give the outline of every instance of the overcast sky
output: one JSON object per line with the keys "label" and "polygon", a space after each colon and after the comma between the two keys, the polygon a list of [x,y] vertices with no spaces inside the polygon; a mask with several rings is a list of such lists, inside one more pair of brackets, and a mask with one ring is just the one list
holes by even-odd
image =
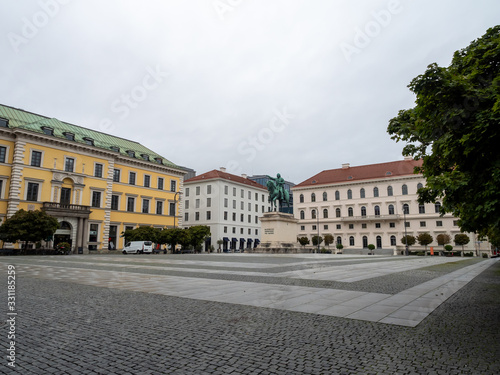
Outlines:
{"label": "overcast sky", "polygon": [[393,142],[386,132],[388,121],[401,110],[414,106],[414,97],[407,87],[412,78],[424,72],[429,63],[449,66],[454,51],[465,47],[500,21],[500,0],[427,0],[411,1],[345,0],[67,0],[13,1],[1,0],[0,9],[2,83],[0,87],[0,103],[140,142],[173,162],[196,170],[198,174],[224,166],[232,173],[283,175],[286,180],[298,183],[325,169],[339,168],[343,162],[358,165],[400,160],[403,145]]}

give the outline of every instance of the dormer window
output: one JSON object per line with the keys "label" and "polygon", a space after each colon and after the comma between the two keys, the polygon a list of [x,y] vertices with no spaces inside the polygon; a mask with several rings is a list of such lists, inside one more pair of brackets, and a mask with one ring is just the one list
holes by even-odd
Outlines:
{"label": "dormer window", "polygon": [[85,143],[85,144],[89,145],[94,146],[94,140],[92,138],[84,137],[83,139]]}
{"label": "dormer window", "polygon": [[127,155],[131,157],[135,157],[135,152],[130,150],[127,150],[126,153],[129,154]]}
{"label": "dormer window", "polygon": [[42,130],[44,134],[53,136],[54,135],[53,130],[53,128],[47,127],[43,126],[45,127],[42,127]]}
{"label": "dormer window", "polygon": [[162,164],[162,158],[156,157],[155,160],[156,163]]}
{"label": "dormer window", "polygon": [[116,152],[120,152],[120,148],[116,146],[111,146],[110,148],[111,150]]}
{"label": "dormer window", "polygon": [[149,161],[149,155],[145,154],[141,154],[141,157],[145,160]]}
{"label": "dormer window", "polygon": [[0,118],[0,127],[4,127],[7,128],[8,126],[9,121],[8,119]]}
{"label": "dormer window", "polygon": [[66,139],[69,140],[74,141],[75,139],[74,140],[74,135],[73,133],[65,132],[63,133]]}

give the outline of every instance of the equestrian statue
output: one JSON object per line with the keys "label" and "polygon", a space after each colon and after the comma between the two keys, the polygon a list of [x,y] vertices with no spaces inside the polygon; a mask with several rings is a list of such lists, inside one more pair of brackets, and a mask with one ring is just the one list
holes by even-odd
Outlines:
{"label": "equestrian statue", "polygon": [[290,201],[289,192],[284,188],[285,181],[278,172],[276,179],[275,178],[268,176],[267,188],[269,193],[268,201],[270,202],[272,207],[274,207],[274,211],[278,210],[277,209],[277,202],[278,200],[280,210],[283,205],[283,203],[287,203],[287,206],[290,206]]}

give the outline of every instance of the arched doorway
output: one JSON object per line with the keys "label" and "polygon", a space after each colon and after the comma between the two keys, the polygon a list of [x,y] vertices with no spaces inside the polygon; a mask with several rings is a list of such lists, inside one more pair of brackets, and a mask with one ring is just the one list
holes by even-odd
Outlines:
{"label": "arched doorway", "polygon": [[56,231],[54,235],[54,249],[59,243],[63,242],[66,242],[72,245],[72,230],[73,228],[71,224],[67,221],[62,221],[59,223],[59,227]]}

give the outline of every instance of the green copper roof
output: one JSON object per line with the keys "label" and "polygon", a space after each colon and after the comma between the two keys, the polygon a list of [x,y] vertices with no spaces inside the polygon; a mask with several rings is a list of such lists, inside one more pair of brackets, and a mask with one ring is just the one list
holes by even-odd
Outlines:
{"label": "green copper roof", "polygon": [[145,154],[150,162],[160,164],[156,160],[157,158],[161,159],[161,164],[167,166],[182,169],[162,156],[145,147],[139,143],[86,128],[60,121],[54,118],[50,118],[0,104],[0,118],[7,119],[9,128],[20,128],[43,134],[44,128],[49,128],[53,130],[53,136],[58,138],[67,139],[67,134],[74,134],[74,142],[88,145],[91,141],[95,147],[109,151],[115,151],[119,147],[119,153],[124,156],[131,157],[127,151],[132,151],[135,155],[134,159],[146,160]]}

